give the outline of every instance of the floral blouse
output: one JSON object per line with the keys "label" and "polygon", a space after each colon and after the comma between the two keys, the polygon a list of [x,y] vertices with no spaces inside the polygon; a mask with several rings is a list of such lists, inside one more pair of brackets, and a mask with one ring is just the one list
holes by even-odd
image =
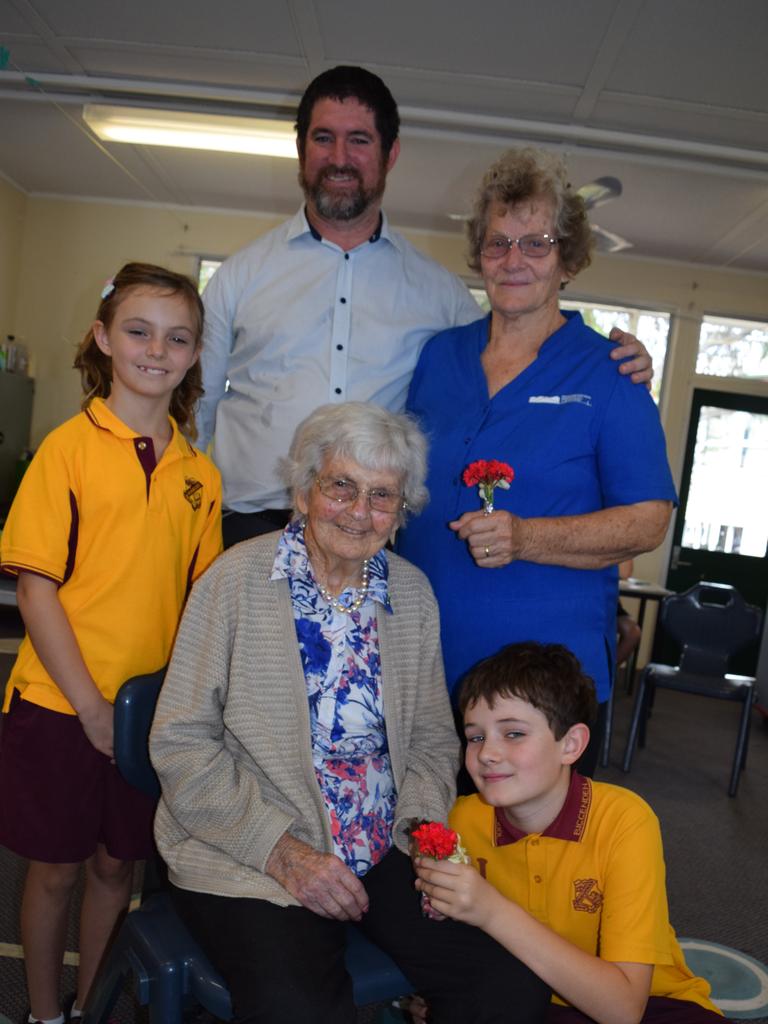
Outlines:
{"label": "floral blouse", "polygon": [[[388,562],[382,550],[369,561],[369,592],[361,608],[350,614],[338,611],[320,595],[305,548],[303,523],[293,520],[280,537],[271,579],[288,578],[298,641],[307,686],[314,768],[330,821],[335,853],[357,875],[361,877],[389,851],[396,798],[384,718],[377,622],[377,606],[392,614],[388,591]],[[351,587],[339,595],[338,602],[350,605],[357,595]]]}

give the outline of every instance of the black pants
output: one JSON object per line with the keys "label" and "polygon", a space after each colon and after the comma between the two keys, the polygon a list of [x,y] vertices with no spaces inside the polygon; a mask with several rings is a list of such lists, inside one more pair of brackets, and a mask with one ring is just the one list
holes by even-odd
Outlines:
{"label": "black pants", "polygon": [[223,547],[226,549],[240,542],[265,533],[281,530],[288,522],[291,516],[291,510],[275,509],[268,509],[257,512],[251,513],[243,513],[225,510],[222,519]]}
{"label": "black pants", "polygon": [[[230,987],[236,1024],[282,1024],[290,1020],[306,1024],[353,1024],[356,1018],[351,983],[344,966],[345,926],[298,907],[282,908],[262,900],[229,898],[173,889],[176,908]],[[394,849],[363,878],[371,906],[359,927],[378,945],[389,953],[428,1002],[433,1024],[537,1024],[547,1018],[550,991],[546,985],[501,946],[478,929],[453,921],[433,921],[423,917],[409,857]]]}

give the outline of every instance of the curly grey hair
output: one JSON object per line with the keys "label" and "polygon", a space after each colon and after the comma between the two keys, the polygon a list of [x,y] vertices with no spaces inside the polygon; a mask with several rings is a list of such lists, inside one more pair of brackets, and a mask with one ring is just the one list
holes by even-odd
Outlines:
{"label": "curly grey hair", "polygon": [[280,461],[281,474],[291,492],[295,515],[298,495],[307,496],[325,462],[335,457],[352,459],[365,469],[393,471],[401,477],[404,500],[407,507],[400,512],[400,523],[409,513],[418,513],[428,501],[429,495],[424,483],[426,474],[427,440],[415,420],[410,415],[393,413],[373,404],[360,402],[321,405],[299,425],[294,435],[288,456]]}
{"label": "curly grey hair", "polygon": [[474,203],[473,214],[466,226],[469,244],[468,262],[471,269],[480,272],[480,253],[488,226],[492,205],[499,205],[508,208],[539,199],[547,199],[554,204],[554,231],[559,240],[559,254],[562,267],[572,277],[591,263],[592,235],[584,199],[570,187],[564,162],[557,155],[533,148],[506,151],[488,170],[483,178]]}

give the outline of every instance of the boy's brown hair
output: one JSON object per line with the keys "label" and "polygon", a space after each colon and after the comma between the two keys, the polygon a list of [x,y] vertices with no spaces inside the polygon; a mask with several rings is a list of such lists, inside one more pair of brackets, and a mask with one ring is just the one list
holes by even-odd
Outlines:
{"label": "boy's brown hair", "polygon": [[593,724],[597,715],[597,703],[593,679],[584,674],[577,658],[563,645],[527,642],[507,645],[496,654],[479,662],[466,674],[459,690],[458,705],[462,718],[469,708],[482,699],[492,708],[497,698],[515,697],[528,703],[543,713],[556,739],[561,739],[570,727],[578,723]]}
{"label": "boy's brown hair", "polygon": [[[120,304],[130,290],[139,287],[151,287],[185,298],[195,321],[195,349],[199,348],[202,341],[204,310],[197,288],[190,278],[156,265],[133,262],[124,265],[104,289],[95,319],[102,322],[108,330]],[[78,347],[73,367],[79,370],[85,396],[81,406],[85,409],[94,397],[108,398],[112,384],[112,360],[99,349],[91,327]],[[172,394],[169,409],[182,432],[193,441],[197,435],[194,420],[194,408],[203,393],[201,365],[198,359],[190,368]]]}

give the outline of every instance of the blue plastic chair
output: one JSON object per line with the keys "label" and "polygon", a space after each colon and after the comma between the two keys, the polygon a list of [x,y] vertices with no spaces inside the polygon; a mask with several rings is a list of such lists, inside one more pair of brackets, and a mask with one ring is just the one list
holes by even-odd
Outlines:
{"label": "blue plastic chair", "polygon": [[[231,998],[225,984],[174,910],[168,893],[162,892],[150,897],[127,915],[95,980],[84,1011],[82,1024],[105,1024],[126,979],[133,976],[138,1004],[148,1007],[150,1024],[181,1024],[185,1009],[199,1004],[222,1021],[232,1020]],[[157,698],[165,670],[128,680],[120,689],[115,704],[115,760],[123,776],[139,789],[155,797],[159,796],[160,787],[149,758],[148,737]],[[391,958],[371,942],[353,925],[348,925],[346,965],[352,980],[354,1000],[357,1006],[389,1001],[410,992],[414,989]]]}

